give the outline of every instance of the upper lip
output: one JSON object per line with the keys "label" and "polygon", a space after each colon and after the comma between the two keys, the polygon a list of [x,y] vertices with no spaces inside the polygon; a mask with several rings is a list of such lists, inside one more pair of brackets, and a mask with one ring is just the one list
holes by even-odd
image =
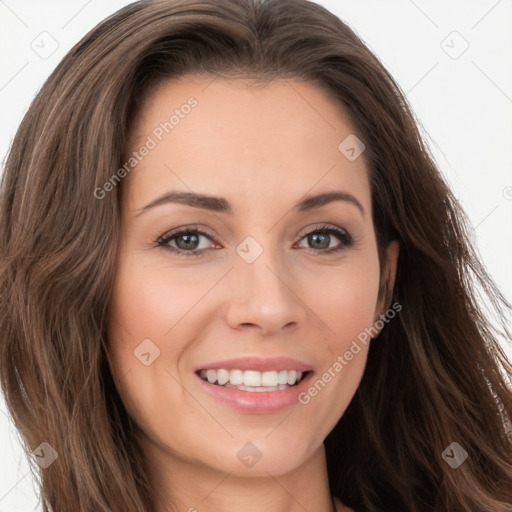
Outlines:
{"label": "upper lip", "polygon": [[244,357],[207,363],[196,368],[195,372],[202,370],[212,369],[241,370],[251,370],[263,372],[267,371],[294,370],[302,372],[313,370],[311,365],[289,357],[281,356],[279,357],[266,358],[256,357]]}

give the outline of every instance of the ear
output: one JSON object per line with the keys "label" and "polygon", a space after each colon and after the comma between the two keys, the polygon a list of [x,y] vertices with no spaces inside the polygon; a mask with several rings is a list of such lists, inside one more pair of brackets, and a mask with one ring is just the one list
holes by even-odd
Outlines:
{"label": "ear", "polygon": [[[389,303],[391,299],[396,277],[399,252],[399,245],[398,241],[394,240],[388,246],[386,250],[386,260],[384,264],[384,273],[383,277],[385,286],[388,291],[377,304],[374,316],[374,324],[381,319],[381,315],[385,314],[390,305]],[[379,333],[382,329],[378,329]],[[378,336],[378,334],[374,337]]]}

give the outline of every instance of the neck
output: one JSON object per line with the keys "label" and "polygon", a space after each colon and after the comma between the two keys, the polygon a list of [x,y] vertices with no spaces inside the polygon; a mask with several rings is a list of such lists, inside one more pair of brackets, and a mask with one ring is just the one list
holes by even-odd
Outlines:
{"label": "neck", "polygon": [[151,478],[158,495],[155,512],[173,512],[177,511],[198,512],[253,512],[263,510],[271,512],[337,512],[329,489],[324,445],[322,444],[314,454],[299,466],[284,474],[273,475],[270,470],[259,476],[241,476],[234,472],[226,473],[196,461],[188,461],[169,453],[165,453],[154,445],[144,445],[145,452],[150,454]]}

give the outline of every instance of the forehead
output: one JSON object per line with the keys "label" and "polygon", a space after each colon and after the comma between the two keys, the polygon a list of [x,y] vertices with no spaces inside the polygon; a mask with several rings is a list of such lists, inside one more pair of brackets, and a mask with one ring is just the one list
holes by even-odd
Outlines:
{"label": "forehead", "polygon": [[234,203],[252,198],[261,202],[286,197],[297,201],[303,194],[343,188],[368,204],[370,199],[366,167],[362,157],[350,161],[338,146],[355,133],[344,110],[315,85],[297,80],[281,79],[266,83],[256,82],[249,79],[223,79],[208,77],[187,76],[180,79],[161,82],[143,101],[131,134],[127,157],[145,147],[149,147],[123,182],[124,194],[132,209],[168,190],[181,190],[231,197]]}

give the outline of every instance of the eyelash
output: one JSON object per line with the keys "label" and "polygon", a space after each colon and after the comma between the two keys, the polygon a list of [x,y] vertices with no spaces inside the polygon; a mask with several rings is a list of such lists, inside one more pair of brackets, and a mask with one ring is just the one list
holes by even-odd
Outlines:
{"label": "eyelash", "polygon": [[[207,233],[196,228],[179,228],[163,234],[156,242],[157,246],[169,251],[177,255],[192,256],[198,257],[203,256],[207,249],[199,249],[187,251],[177,248],[169,246],[169,242],[183,235],[201,235],[210,239],[214,238]],[[323,234],[334,235],[341,240],[341,245],[326,249],[312,249],[304,248],[308,251],[312,251],[315,253],[330,254],[340,252],[349,248],[355,243],[355,239],[346,230],[339,228],[326,225],[314,229],[302,235],[301,240],[312,234],[318,233]]]}

